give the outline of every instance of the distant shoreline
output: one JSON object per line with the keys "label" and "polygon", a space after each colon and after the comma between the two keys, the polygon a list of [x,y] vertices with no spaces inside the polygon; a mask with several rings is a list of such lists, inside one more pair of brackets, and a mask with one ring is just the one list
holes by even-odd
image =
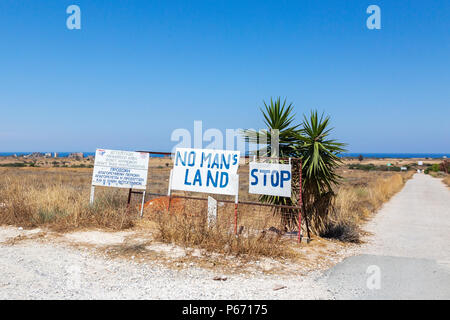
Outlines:
{"label": "distant shoreline", "polygon": [[420,159],[427,158],[438,159],[446,157],[446,158],[450,158],[450,153],[343,153],[340,157],[347,158],[357,158],[361,155],[365,158],[382,159],[386,158],[393,159],[413,159],[417,158]]}
{"label": "distant shoreline", "polygon": [[[345,158],[358,158],[360,154],[364,158],[377,159],[423,159],[428,158],[433,159],[450,158],[450,153],[344,153],[338,156]],[[0,157],[10,157],[16,155],[19,157],[27,155],[30,155],[34,152],[0,152]],[[70,154],[74,154],[79,152],[57,152],[57,158],[67,158]],[[95,156],[95,152],[80,152],[85,157],[91,156]],[[55,152],[39,152],[43,154],[49,153],[53,155]],[[161,157],[161,155],[155,155],[151,155],[151,157]]]}

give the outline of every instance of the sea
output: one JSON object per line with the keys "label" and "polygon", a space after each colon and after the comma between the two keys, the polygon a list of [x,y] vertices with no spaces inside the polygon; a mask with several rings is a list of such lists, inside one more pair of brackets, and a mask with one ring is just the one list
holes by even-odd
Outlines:
{"label": "sea", "polygon": [[[365,158],[431,158],[435,159],[440,158],[450,158],[450,153],[343,153],[338,155],[341,157],[350,157],[355,158],[361,155]],[[0,152],[0,156],[11,156],[15,155],[20,156],[32,154],[34,152]],[[66,157],[70,154],[76,152],[57,152],[58,157]],[[95,156],[95,152],[83,152],[84,157],[91,156]],[[150,157],[162,157],[162,155],[155,154],[151,154]],[[40,152],[43,153],[50,153],[53,155],[54,152]]]}
{"label": "sea", "polygon": [[365,158],[431,158],[435,159],[440,158],[448,158],[450,157],[450,153],[343,153],[339,155],[342,157],[359,157],[359,155],[361,155]]}

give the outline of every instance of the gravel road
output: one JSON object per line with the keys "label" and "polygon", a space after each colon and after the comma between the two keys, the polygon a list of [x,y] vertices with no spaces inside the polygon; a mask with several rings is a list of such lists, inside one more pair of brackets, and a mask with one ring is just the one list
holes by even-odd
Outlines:
{"label": "gravel road", "polygon": [[[450,298],[450,206],[450,190],[438,180],[422,174],[416,174],[396,196],[387,203],[365,228],[374,234],[368,238],[369,242],[358,249],[355,256],[348,258],[326,272],[312,272],[305,276],[279,276],[259,274],[245,275],[227,275],[227,281],[212,280],[217,274],[212,271],[193,267],[179,271],[167,268],[155,262],[142,263],[112,258],[88,250],[76,249],[64,244],[32,240],[21,241],[15,244],[0,242],[0,299],[333,299],[348,298],[352,299],[405,298]],[[3,228],[0,232],[0,241],[3,233],[12,231]]]}
{"label": "gravel road", "polygon": [[373,234],[367,238],[367,243],[359,248],[357,255],[346,259],[326,272],[324,278],[334,298],[341,299],[450,299],[450,189],[446,186],[440,180],[424,174],[417,174],[407,182],[404,188],[387,203],[364,228]]}

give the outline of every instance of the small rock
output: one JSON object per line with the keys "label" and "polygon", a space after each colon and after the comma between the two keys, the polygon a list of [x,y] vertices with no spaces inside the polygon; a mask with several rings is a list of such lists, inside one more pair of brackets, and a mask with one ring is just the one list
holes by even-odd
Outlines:
{"label": "small rock", "polygon": [[274,292],[275,291],[287,288],[286,286],[282,285],[275,285],[273,288]]}
{"label": "small rock", "polygon": [[220,281],[226,281],[227,279],[227,277],[225,276],[217,276],[213,278],[213,280]]}
{"label": "small rock", "polygon": [[23,227],[19,227],[18,230],[21,231],[23,230]]}

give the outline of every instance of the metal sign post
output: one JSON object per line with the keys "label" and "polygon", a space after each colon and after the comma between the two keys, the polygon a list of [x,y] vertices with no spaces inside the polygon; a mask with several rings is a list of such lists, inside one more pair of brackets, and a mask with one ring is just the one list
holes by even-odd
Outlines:
{"label": "metal sign post", "polygon": [[172,180],[173,170],[171,170],[170,173],[169,181],[168,192],[167,197],[168,195],[168,200],[167,211],[169,212],[172,195],[171,197],[171,190]]}
{"label": "metal sign post", "polygon": [[146,191],[143,191],[142,201],[141,204],[140,216],[142,219],[143,215],[144,206]]}
{"label": "metal sign post", "polygon": [[[95,190],[95,186],[122,188],[128,188],[127,212],[131,202],[131,195],[134,193],[141,194],[142,196],[140,215],[142,218],[146,192],[149,160],[149,154],[146,152],[137,152],[117,150],[96,149],[96,153],[95,158],[91,184],[90,205],[94,205]],[[133,191],[133,188],[143,190],[141,191]]]}
{"label": "metal sign post", "polygon": [[142,219],[143,215],[144,205],[145,200],[146,190],[142,191],[135,191],[131,189],[129,189],[128,199],[127,204],[128,209],[131,203],[131,195],[134,194],[141,194],[142,196],[140,212],[140,216]]}
{"label": "metal sign post", "polygon": [[[302,195],[302,162],[300,159],[299,178],[299,197],[297,207],[298,205],[298,243],[301,243],[302,233],[301,224],[302,208],[303,204]],[[308,231],[308,238],[309,236],[309,229]]]}
{"label": "metal sign post", "polygon": [[237,231],[238,215],[238,194],[236,194],[235,199],[235,207],[234,212],[235,220],[235,224],[234,229],[235,235],[237,235]]}

